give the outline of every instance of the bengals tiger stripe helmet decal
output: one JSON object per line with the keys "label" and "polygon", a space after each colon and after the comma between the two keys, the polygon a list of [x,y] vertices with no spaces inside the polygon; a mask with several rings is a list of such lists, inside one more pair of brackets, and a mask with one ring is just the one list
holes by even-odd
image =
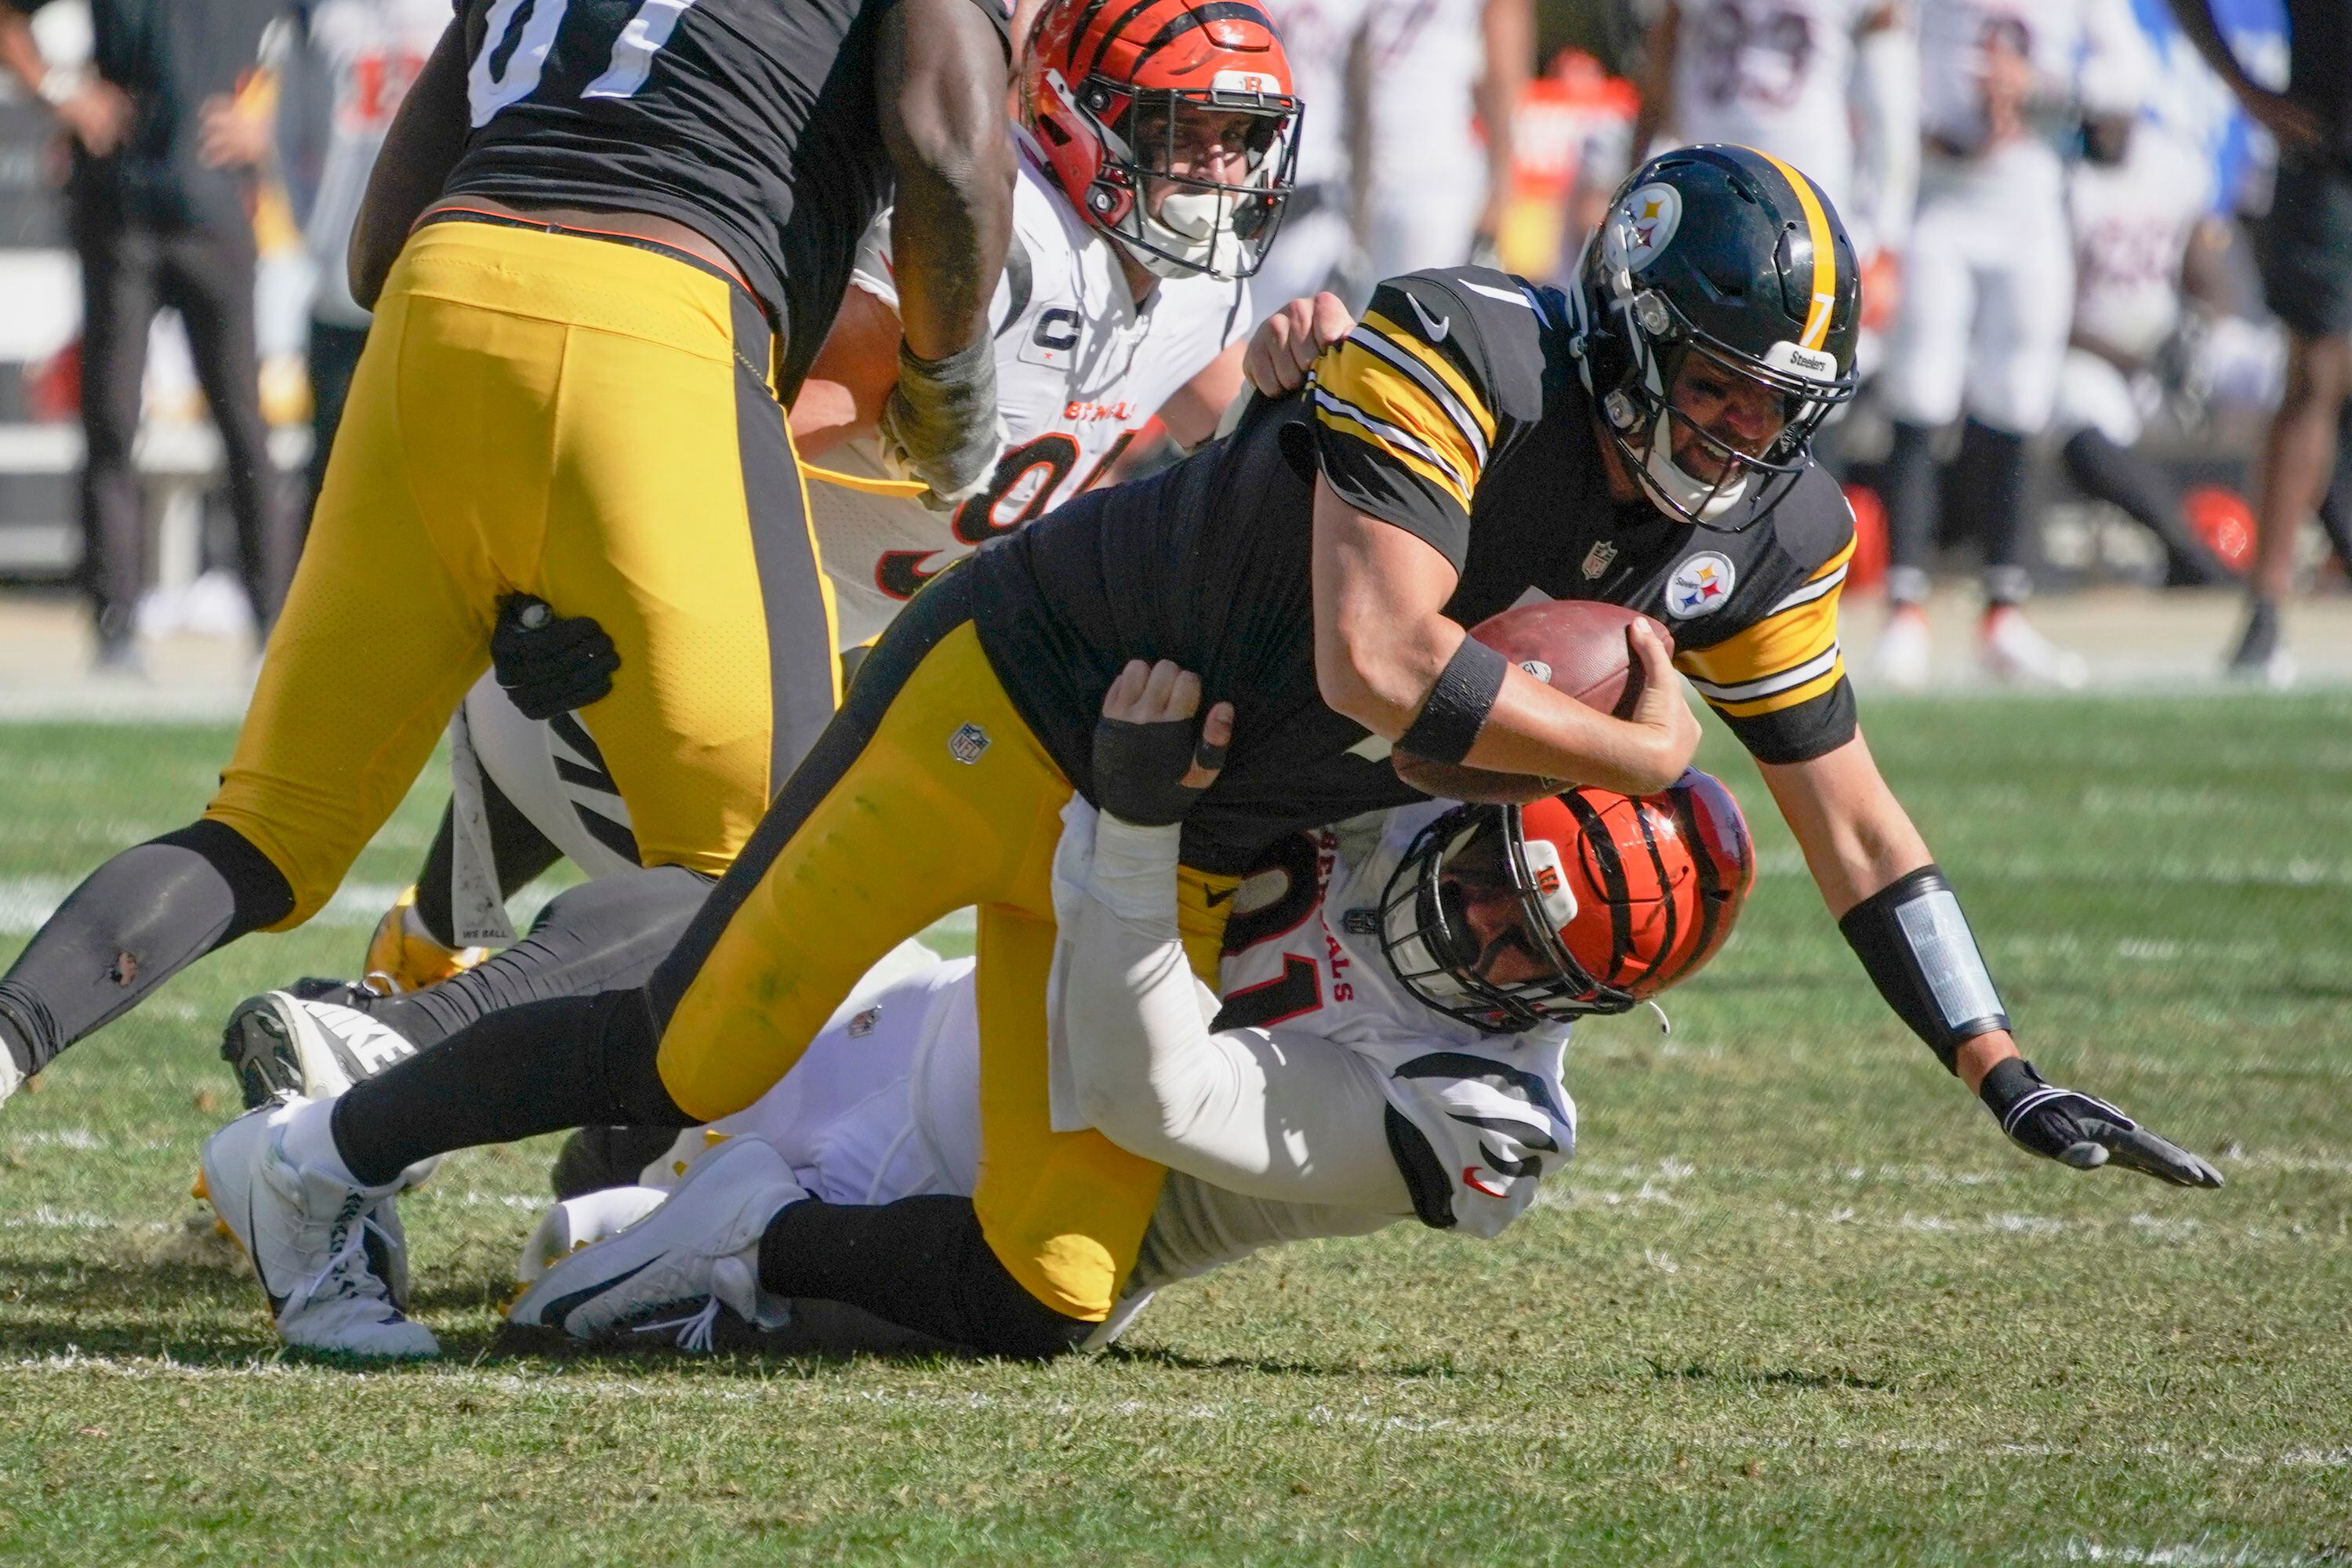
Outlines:
{"label": "bengals tiger stripe helmet decal", "polygon": [[[1292,192],[1300,102],[1292,93],[1291,69],[1271,19],[1256,0],[1048,0],[1034,24],[1023,62],[1023,121],[1057,184],[1076,210],[1158,276],[1247,277],[1262,264]],[[1212,173],[1202,173],[1198,148],[1212,141],[1223,153]]]}
{"label": "bengals tiger stripe helmet decal", "polygon": [[[1382,951],[1401,983],[1428,1005],[1493,1033],[1517,1032],[1585,1014],[1623,1012],[1696,973],[1727,942],[1755,877],[1754,847],[1738,804],[1719,780],[1693,768],[1664,792],[1637,798],[1588,787],[1520,806],[1465,805],[1435,819],[1414,841],[1389,883],[1379,916]],[[1543,973],[1531,979],[1500,982],[1488,977],[1494,944],[1471,934],[1465,891],[1507,889],[1519,903],[1519,920],[1508,941],[1537,959]]]}

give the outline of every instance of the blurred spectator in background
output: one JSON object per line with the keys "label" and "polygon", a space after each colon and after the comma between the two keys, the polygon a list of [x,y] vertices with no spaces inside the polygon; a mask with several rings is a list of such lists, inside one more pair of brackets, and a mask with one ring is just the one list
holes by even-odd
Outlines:
{"label": "blurred spectator in background", "polygon": [[2160,463],[2137,450],[2148,417],[2162,404],[2154,363],[2181,323],[2184,295],[2213,301],[2219,293],[2211,276],[2223,238],[2208,232],[2211,163],[2158,124],[2118,114],[2094,118],[2084,125],[2084,156],[2068,175],[2068,205],[2075,260],[2075,308],[2053,418],[2066,474],[2084,493],[2114,505],[2149,530],[2165,550],[2167,586],[2207,586],[2233,581],[2231,574],[2196,535],[2185,512],[2183,489]]}
{"label": "blurred spectator in background", "polygon": [[318,275],[309,332],[308,366],[312,395],[314,439],[310,468],[310,500],[313,505],[371,318],[351,294],[346,276],[349,238],[369,177],[394,113],[451,18],[449,0],[311,0],[302,7],[311,60],[327,79],[327,137],[303,232]]}
{"label": "blurred spectator in background", "polygon": [[176,308],[184,321],[206,401],[221,436],[245,585],[259,625],[269,624],[290,576],[293,548],[266,450],[255,337],[255,246],[246,205],[247,174],[268,154],[274,100],[259,62],[263,33],[286,0],[91,0],[95,73],[52,69],[40,55],[26,18],[49,0],[6,0],[0,11],[0,62],[52,108],[73,139],[68,217],[85,282],[80,403],[87,445],[81,506],[85,544],[83,575],[93,598],[100,667],[135,668],[134,617],[145,574],[145,522],[131,452],[138,426],[150,324],[160,307]]}
{"label": "blurred spectator in background", "polygon": [[1634,138],[1644,157],[1678,143],[1730,142],[1754,147],[1802,170],[1827,192],[1849,234],[1864,269],[1864,312],[1882,316],[1890,307],[1916,195],[1919,149],[1917,46],[1903,0],[1665,0],[1646,44],[1644,94]]}
{"label": "blurred spectator in background", "polygon": [[2279,623],[2279,602],[2291,591],[2296,540],[2305,516],[2321,501],[2337,457],[2338,427],[2352,384],[2352,5],[2346,0],[2287,0],[2289,71],[2283,91],[2254,82],[2221,33],[2208,0],[2170,0],[2183,30],[2253,118],[2277,141],[2280,157],[2272,207],[2256,237],[2266,302],[2290,333],[2284,393],[2267,431],[2256,500],[2257,542],[2246,624],[2227,665],[2230,673],[2282,686],[2291,683],[2295,670]]}
{"label": "blurred spectator in background", "polygon": [[2047,642],[2019,609],[2031,590],[2026,523],[2028,443],[2048,426],[2066,348],[2074,289],[2060,138],[2074,133],[2085,113],[2137,114],[2149,77],[2147,46],[2125,0],[1937,0],[1920,14],[1921,122],[1927,144],[1903,294],[1878,394],[1895,424],[1885,472],[1890,535],[1889,618],[1876,653],[1877,674],[1890,685],[1913,689],[1927,682],[1932,653],[1924,606],[1934,545],[1937,478],[1933,445],[1940,429],[1966,413],[1954,469],[1941,491],[1964,511],[1950,531],[1981,543],[1987,603],[1979,647],[1986,671],[2000,679],[2073,687],[2087,678],[2083,659]]}
{"label": "blurred spectator in background", "polygon": [[1365,24],[1372,0],[1265,0],[1293,70],[1293,91],[1304,106],[1299,123],[1294,191],[1274,244],[1250,286],[1252,306],[1262,319],[1290,300],[1328,289],[1359,304],[1377,278],[1368,277],[1361,249],[1365,194],[1363,186],[1367,100]]}
{"label": "blurred spectator in background", "polygon": [[1369,89],[1369,166],[1366,172],[1368,284],[1422,268],[1494,261],[1494,242],[1510,197],[1512,171],[1511,119],[1532,75],[1536,49],[1532,0],[1384,0],[1370,7],[1365,45]]}

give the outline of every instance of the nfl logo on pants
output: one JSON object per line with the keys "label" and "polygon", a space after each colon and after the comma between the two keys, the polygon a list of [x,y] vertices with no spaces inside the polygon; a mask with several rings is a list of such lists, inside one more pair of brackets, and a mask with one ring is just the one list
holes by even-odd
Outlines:
{"label": "nfl logo on pants", "polygon": [[976,724],[965,723],[955,731],[949,742],[950,753],[957,762],[966,764],[975,763],[992,742],[986,731]]}

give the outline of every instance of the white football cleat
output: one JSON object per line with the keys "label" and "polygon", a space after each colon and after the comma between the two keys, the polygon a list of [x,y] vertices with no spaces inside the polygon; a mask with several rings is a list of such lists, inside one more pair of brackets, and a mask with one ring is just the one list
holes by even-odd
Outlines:
{"label": "white football cleat", "polygon": [[5,1105],[24,1083],[26,1076],[15,1064],[14,1058],[5,1047],[0,1047],[0,1105]]}
{"label": "white football cleat", "polygon": [[523,1245],[516,1268],[517,1285],[528,1287],[572,1253],[604,1240],[644,1218],[668,1195],[666,1190],[644,1186],[622,1186],[594,1191],[556,1203],[543,1216]]}
{"label": "white football cleat", "polygon": [[[757,1248],[769,1223],[782,1208],[809,1197],[774,1148],[752,1137],[733,1137],[719,1144],[694,1164],[674,1193],[636,1224],[555,1262],[508,1310],[510,1321],[561,1330],[586,1341],[620,1327],[677,1328],[679,1344],[690,1350],[709,1349],[711,1329],[720,1305],[754,1323],[773,1327],[782,1321],[781,1305],[759,1290]],[[666,1311],[678,1314],[655,1322]]]}
{"label": "white football cleat", "polygon": [[2015,684],[2079,689],[2088,682],[2088,666],[2080,655],[2052,643],[2031,624],[2015,605],[2000,605],[1988,609],[1983,622],[1980,653],[1985,669],[1996,679]]}
{"label": "white football cleat", "polygon": [[221,1055],[236,1073],[247,1109],[258,1107],[275,1097],[330,1098],[417,1053],[408,1039],[362,1011],[321,1000],[305,1000],[287,991],[273,991],[245,999],[233,1010],[224,1029]]}
{"label": "white football cleat", "polygon": [[1880,683],[1892,689],[1910,691],[1923,689],[1928,682],[1932,652],[1932,640],[1927,616],[1919,606],[1897,604],[1890,610],[1873,656],[1873,670]]}
{"label": "white football cleat", "polygon": [[430,1331],[407,1317],[400,1305],[406,1285],[405,1247],[394,1203],[394,1189],[354,1188],[321,1172],[297,1170],[282,1149],[285,1123],[311,1101],[297,1099],[269,1104],[242,1116],[208,1140],[201,1155],[205,1194],[254,1265],[281,1336],[292,1346],[371,1357],[431,1357],[439,1348]]}

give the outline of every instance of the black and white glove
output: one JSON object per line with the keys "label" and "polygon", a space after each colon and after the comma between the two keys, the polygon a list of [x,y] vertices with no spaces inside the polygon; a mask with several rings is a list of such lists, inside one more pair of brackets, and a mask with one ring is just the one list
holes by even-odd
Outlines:
{"label": "black and white glove", "polygon": [[2116,1107],[2094,1097],[2050,1085],[2022,1058],[2011,1058],[1998,1063],[1981,1081],[1979,1096],[2012,1140],[2032,1152],[2084,1171],[2110,1163],[2172,1184],[2189,1187],[2218,1188],[2223,1184],[2222,1175],[2207,1161],[2142,1128]]}
{"label": "black and white glove", "polygon": [[529,719],[542,721],[588,705],[609,694],[621,659],[608,633],[592,617],[558,616],[546,602],[531,595],[517,594],[501,598],[489,647],[494,677],[517,709]]}
{"label": "black and white glove", "polygon": [[1137,826],[1160,827],[1178,824],[1215,779],[1226,760],[1231,736],[1232,711],[1229,703],[1213,704],[1205,721],[1199,715],[1201,691],[1197,678],[1168,660],[1150,667],[1139,659],[1129,662],[1107,694],[1092,741],[1091,765],[1095,803],[1103,812]]}
{"label": "black and white glove", "polygon": [[983,336],[978,342],[938,361],[925,361],[899,343],[899,377],[878,418],[877,430],[882,455],[892,471],[924,483],[929,489],[919,499],[933,510],[950,510],[983,489],[992,479],[1005,437],[998,409],[992,340]]}

